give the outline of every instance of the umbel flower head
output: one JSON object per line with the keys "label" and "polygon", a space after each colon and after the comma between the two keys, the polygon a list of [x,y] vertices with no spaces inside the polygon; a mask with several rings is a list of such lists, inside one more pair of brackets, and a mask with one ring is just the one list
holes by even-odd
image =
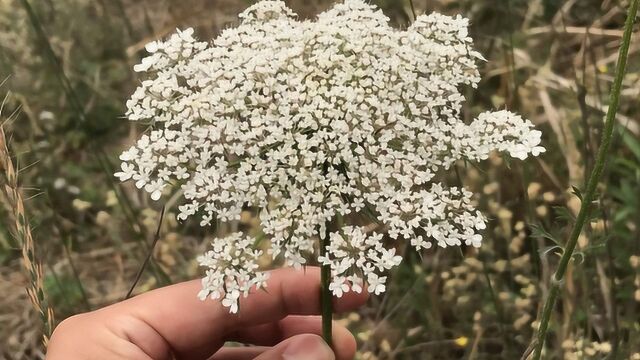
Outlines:
{"label": "umbel flower head", "polygon": [[[472,206],[472,193],[462,188],[448,187],[438,180],[456,161],[481,161],[496,151],[521,159],[544,152],[540,144],[541,133],[528,121],[508,111],[484,112],[469,124],[461,120],[463,86],[475,87],[480,79],[475,60],[483,57],[473,49],[467,19],[436,14],[422,15],[404,32],[390,27],[386,15],[362,0],[346,0],[318,16],[315,21],[299,21],[283,1],[263,0],[242,12],[239,27],[226,29],[210,43],[195,41],[192,29],[177,32],[166,41],[147,44],[148,55],[134,69],[147,75],[127,103],[127,118],[150,125],[150,131],[121,156],[123,170],[116,174],[122,181],[132,179],[157,201],[167,189],[180,187],[183,199],[178,218],[198,217],[203,227],[214,221],[237,221],[243,208],[256,208],[271,256],[283,258],[287,266],[300,267],[310,260],[332,266],[332,292],[339,297],[346,291],[384,292],[386,278],[381,273],[400,263],[392,243],[387,249],[382,237],[406,241],[419,250],[437,246],[480,245],[486,219]],[[237,234],[213,241],[213,250],[198,259],[208,269],[200,296],[218,298],[235,313],[240,296],[265,285],[265,274],[257,270],[257,241]],[[381,224],[377,233],[351,223],[329,232],[326,225],[338,218],[349,220],[362,214]],[[328,236],[331,240],[324,256],[318,256],[318,238]]]}

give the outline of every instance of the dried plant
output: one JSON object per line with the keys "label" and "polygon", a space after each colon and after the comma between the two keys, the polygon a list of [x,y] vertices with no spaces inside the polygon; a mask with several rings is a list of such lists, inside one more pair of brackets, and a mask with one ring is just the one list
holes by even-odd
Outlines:
{"label": "dried plant", "polygon": [[[21,190],[18,184],[18,172],[13,163],[9,150],[3,126],[0,125],[0,178],[3,195],[11,208],[15,227],[15,234],[21,246],[23,264],[24,268],[28,275],[29,284],[26,290],[29,297],[36,311],[38,312],[43,324],[43,343],[46,347],[54,326],[54,313],[47,300],[43,284],[43,270],[41,265],[37,258],[33,239],[27,215],[25,211],[24,203]],[[2,112],[2,107],[0,107],[0,115]]]}

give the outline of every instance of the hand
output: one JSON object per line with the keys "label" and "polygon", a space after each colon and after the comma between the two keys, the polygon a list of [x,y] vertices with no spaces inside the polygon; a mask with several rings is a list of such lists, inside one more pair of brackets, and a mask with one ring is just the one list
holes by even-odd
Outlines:
{"label": "hand", "polygon": [[[200,301],[196,296],[201,286],[200,281],[190,281],[155,290],[92,312],[74,316],[62,322],[55,330],[50,341],[46,358],[50,360],[87,359],[201,359],[230,360],[253,359],[261,360],[280,359],[312,360],[353,359],[356,349],[355,339],[346,328],[334,322],[333,329],[333,350],[329,348],[319,335],[321,331],[320,304],[320,273],[318,268],[309,267],[304,270],[282,269],[271,272],[266,291],[257,291],[241,300],[238,314],[232,314],[217,301]],[[339,312],[355,309],[366,301],[368,295],[349,292],[339,299],[334,298],[334,309]],[[226,341],[235,341],[254,345],[247,347],[222,347]]]}

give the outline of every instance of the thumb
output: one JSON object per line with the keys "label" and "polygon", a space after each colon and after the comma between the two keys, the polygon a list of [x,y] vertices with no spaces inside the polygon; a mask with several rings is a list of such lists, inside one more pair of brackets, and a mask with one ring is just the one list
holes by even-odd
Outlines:
{"label": "thumb", "polygon": [[320,336],[312,334],[301,334],[289,338],[281,342],[277,345],[264,352],[253,360],[335,360],[335,356],[332,350]]}

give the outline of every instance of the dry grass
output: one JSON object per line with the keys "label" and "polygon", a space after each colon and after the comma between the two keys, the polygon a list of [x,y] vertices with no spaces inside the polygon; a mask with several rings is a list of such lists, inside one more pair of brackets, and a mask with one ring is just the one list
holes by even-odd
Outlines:
{"label": "dry grass", "polygon": [[[43,345],[46,346],[54,326],[54,317],[52,308],[48,304],[43,284],[43,270],[37,255],[27,215],[25,209],[22,194],[18,182],[18,172],[13,163],[9,150],[3,126],[4,122],[0,126],[0,175],[3,198],[3,202],[10,208],[14,222],[15,235],[21,247],[23,269],[27,275],[28,283],[25,287],[27,295],[42,321],[42,329]],[[0,105],[0,115],[4,107]]]}

